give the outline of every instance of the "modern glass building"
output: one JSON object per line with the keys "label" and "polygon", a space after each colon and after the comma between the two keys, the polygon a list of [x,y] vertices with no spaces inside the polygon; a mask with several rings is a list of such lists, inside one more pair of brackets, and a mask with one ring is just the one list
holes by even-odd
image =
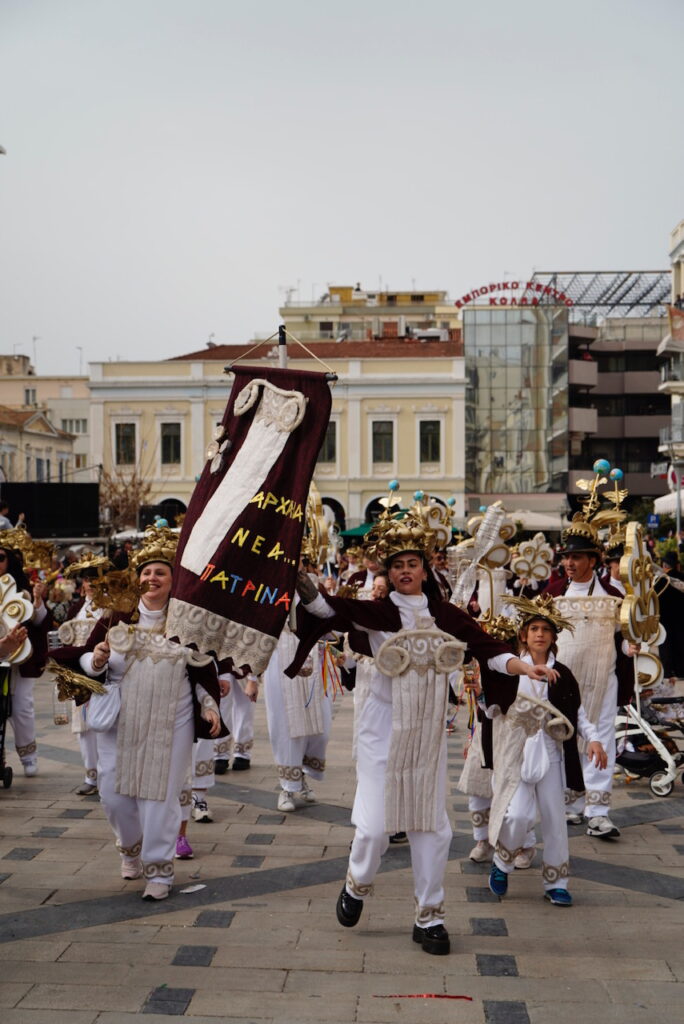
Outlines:
{"label": "modern glass building", "polygon": [[472,308],[463,310],[463,333],[466,374],[466,494],[486,500],[493,495],[565,493],[568,486],[569,419],[568,406],[568,311],[566,307],[538,305],[513,308]]}

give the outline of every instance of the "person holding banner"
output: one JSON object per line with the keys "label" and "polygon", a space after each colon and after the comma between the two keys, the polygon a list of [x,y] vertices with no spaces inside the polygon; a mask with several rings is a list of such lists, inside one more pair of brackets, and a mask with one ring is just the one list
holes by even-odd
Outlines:
{"label": "person holding banner", "polygon": [[481,664],[485,699],[506,709],[515,697],[514,675],[556,679],[554,668],[522,663],[507,645],[488,636],[465,612],[441,599],[428,561],[436,544],[447,540],[423,508],[417,506],[399,520],[388,510],[372,528],[368,541],[375,544],[377,559],[386,566],[391,586],[390,596],[380,601],[356,601],[322,594],[307,575],[300,573],[297,587],[304,606],[297,626],[302,638],[296,657],[286,674],[296,676],[317,637],[330,629],[354,632],[354,642],[361,653],[371,653],[375,661],[370,693],[364,705],[358,731],[357,786],[352,815],[355,832],[345,884],[337,900],[337,919],[345,928],[357,925],[392,833],[406,830],[411,848],[416,909],[412,938],[427,954],[444,955],[450,953],[450,939],[445,927],[444,878],[452,830],[446,810],[446,716],[449,673],[459,668],[466,646]]}

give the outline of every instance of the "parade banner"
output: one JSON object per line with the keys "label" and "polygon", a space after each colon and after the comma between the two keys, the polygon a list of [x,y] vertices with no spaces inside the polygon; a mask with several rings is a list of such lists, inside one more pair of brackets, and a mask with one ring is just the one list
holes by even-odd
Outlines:
{"label": "parade banner", "polygon": [[260,673],[268,664],[292,602],[305,521],[306,500],[317,457],[330,416],[331,394],[325,374],[260,366],[235,367],[235,379],[223,419],[207,452],[207,463],[190,501],[179,543],[165,634],[222,660],[230,658],[234,668]]}

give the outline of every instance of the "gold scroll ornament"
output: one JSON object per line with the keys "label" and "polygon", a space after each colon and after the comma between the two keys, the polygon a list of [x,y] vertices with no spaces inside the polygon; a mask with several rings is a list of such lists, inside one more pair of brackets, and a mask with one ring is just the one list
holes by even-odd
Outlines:
{"label": "gold scroll ornament", "polygon": [[644,542],[642,525],[637,522],[629,522],[626,529],[625,552],[620,561],[619,570],[621,580],[627,592],[620,609],[620,624],[623,637],[632,644],[648,644],[654,641],[659,631],[659,598],[654,588],[655,572],[654,564]]}

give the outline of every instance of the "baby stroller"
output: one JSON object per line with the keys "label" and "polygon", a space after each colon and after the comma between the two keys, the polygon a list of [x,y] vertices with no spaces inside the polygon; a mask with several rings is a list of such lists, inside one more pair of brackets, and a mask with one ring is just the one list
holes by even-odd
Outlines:
{"label": "baby stroller", "polygon": [[5,746],[7,722],[11,714],[10,669],[7,665],[0,664],[0,778],[3,788],[7,789],[11,787],[13,776],[13,770],[11,766],[6,765],[5,756]]}
{"label": "baby stroller", "polygon": [[[617,755],[616,762],[624,771],[628,778],[648,778],[651,791],[655,796],[664,797],[671,795],[678,772],[684,760],[684,755],[667,727],[661,724],[657,713],[651,708],[638,709],[631,704],[618,709],[616,724]],[[681,725],[678,730],[684,735]],[[663,697],[662,702],[671,700]]]}

